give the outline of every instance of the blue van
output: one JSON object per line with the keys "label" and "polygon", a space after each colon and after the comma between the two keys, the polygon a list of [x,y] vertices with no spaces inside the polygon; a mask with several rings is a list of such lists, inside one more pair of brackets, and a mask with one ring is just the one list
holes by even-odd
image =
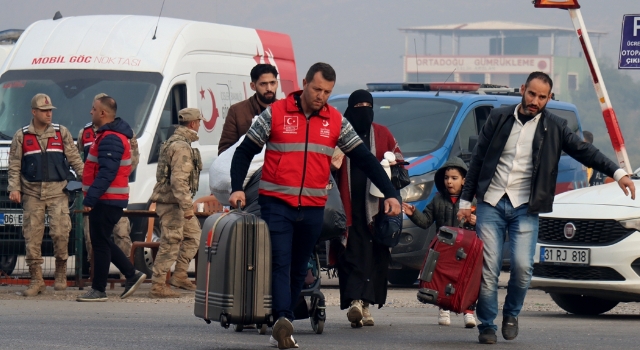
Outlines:
{"label": "blue van", "polygon": [[[477,87],[465,93],[446,91],[448,85],[455,89],[461,89],[459,83],[444,84],[440,83],[441,91],[431,91],[434,84],[424,83],[402,84],[367,84],[374,98],[374,122],[384,125],[388,128],[397,140],[405,158],[411,164],[407,166],[412,183],[401,191],[403,200],[415,205],[418,210],[422,211],[435,195],[434,176],[436,170],[452,157],[460,157],[468,163],[479,132],[484,124],[493,108],[520,103],[521,97],[517,89]],[[436,234],[434,225],[426,231],[417,227],[405,216],[401,241],[391,252],[393,261],[389,275],[389,281],[393,284],[413,284],[421,268],[431,240]],[[583,165],[567,155],[562,155],[559,166],[556,193],[588,186],[586,171]],[[570,128],[577,134],[582,135],[581,125],[576,107],[569,103],[552,100],[548,103],[546,108],[553,113],[566,119]],[[329,103],[342,112],[346,111],[348,95],[338,95],[330,98]]]}

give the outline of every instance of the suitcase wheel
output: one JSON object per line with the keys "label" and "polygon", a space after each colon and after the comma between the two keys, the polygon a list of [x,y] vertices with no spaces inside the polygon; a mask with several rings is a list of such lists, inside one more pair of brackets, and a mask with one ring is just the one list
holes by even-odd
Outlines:
{"label": "suitcase wheel", "polygon": [[237,332],[242,332],[244,328],[245,327],[241,324],[236,324],[234,327],[234,331]]}
{"label": "suitcase wheel", "polygon": [[313,331],[317,334],[322,334],[323,332],[325,321],[326,320],[322,320],[318,318],[320,317],[314,315],[314,316],[310,318],[311,324]]}
{"label": "suitcase wheel", "polygon": [[272,327],[275,323],[275,321],[273,315],[268,315],[267,322],[267,326]]}
{"label": "suitcase wheel", "polygon": [[262,335],[266,334],[268,326],[266,325],[268,324],[257,324],[256,327],[258,329],[258,333],[261,335]]}
{"label": "suitcase wheel", "polygon": [[222,327],[228,329],[230,325],[230,324],[226,316],[227,315],[221,314],[219,320]]}

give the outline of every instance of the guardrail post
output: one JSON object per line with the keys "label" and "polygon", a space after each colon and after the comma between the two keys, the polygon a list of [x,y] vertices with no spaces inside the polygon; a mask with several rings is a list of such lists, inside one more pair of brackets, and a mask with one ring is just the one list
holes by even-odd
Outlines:
{"label": "guardrail post", "polygon": [[76,286],[79,287],[79,290],[83,290],[84,285],[83,274],[84,251],[85,247],[83,226],[84,222],[83,212],[83,196],[82,192],[78,192],[74,195],[76,196],[74,203],[74,217],[75,223],[74,227],[75,231],[75,278]]}

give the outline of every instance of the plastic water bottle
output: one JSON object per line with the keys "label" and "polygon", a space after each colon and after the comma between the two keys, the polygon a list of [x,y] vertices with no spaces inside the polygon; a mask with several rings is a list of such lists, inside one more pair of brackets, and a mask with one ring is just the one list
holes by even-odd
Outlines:
{"label": "plastic water bottle", "polygon": [[[388,159],[386,159],[386,153],[385,155],[385,159],[383,159],[380,163],[390,180],[391,176],[390,163]],[[372,183],[370,188],[370,192],[369,192],[372,196],[380,198],[384,198],[384,194]],[[395,162],[395,156],[391,153],[393,157],[393,158]],[[386,152],[389,153],[391,152]]]}

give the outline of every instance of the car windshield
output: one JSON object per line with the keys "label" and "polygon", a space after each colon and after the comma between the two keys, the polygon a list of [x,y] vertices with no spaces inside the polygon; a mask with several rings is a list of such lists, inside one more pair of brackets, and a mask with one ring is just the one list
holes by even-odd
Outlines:
{"label": "car windshield", "polygon": [[[444,99],[424,98],[397,98],[382,97],[374,99],[374,122],[386,126],[396,139],[405,157],[421,156],[432,152],[439,148],[443,142],[460,105],[453,101]],[[342,113],[346,110],[348,100],[344,98],[332,100],[328,102]]]}
{"label": "car windshield", "polygon": [[0,138],[9,139],[20,128],[28,124],[32,120],[31,105],[31,98],[38,93],[46,93],[56,108],[53,112],[53,121],[68,128],[75,139],[80,131],[91,119],[90,111],[95,95],[105,93],[113,97],[118,104],[117,115],[129,123],[136,134],[140,133],[149,114],[163,76],[157,73],[85,70],[18,70],[5,72],[0,78]]}

